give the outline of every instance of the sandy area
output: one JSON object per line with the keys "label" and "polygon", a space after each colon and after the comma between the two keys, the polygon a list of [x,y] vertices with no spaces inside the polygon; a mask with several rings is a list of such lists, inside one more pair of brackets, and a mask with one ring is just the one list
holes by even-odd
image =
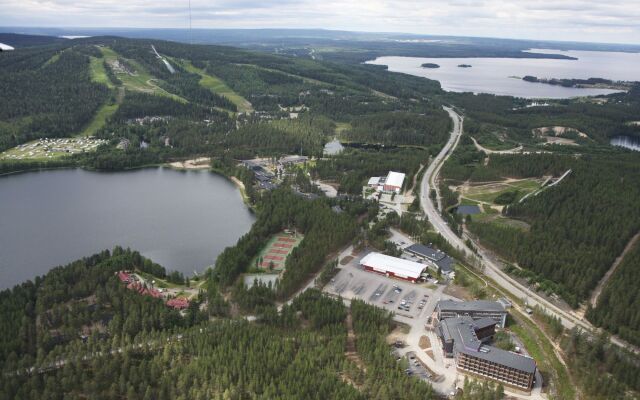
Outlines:
{"label": "sandy area", "polygon": [[557,126],[552,126],[550,127],[544,127],[533,129],[532,133],[537,136],[547,135],[551,134],[554,136],[562,136],[566,133],[572,131],[576,132],[579,136],[584,138],[588,138],[588,135],[586,133],[578,131],[577,129],[569,127]]}
{"label": "sandy area", "polygon": [[424,335],[420,337],[419,343],[419,347],[423,350],[430,348],[431,348],[431,344],[429,338],[425,335]]}
{"label": "sandy area", "polygon": [[210,168],[210,163],[211,159],[208,157],[201,157],[194,159],[189,160],[174,162],[169,164],[171,167],[179,169],[206,169]]}

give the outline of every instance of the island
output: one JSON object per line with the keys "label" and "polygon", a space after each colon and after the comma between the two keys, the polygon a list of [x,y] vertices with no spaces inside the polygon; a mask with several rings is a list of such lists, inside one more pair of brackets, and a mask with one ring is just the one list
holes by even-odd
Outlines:
{"label": "island", "polygon": [[428,68],[433,69],[440,68],[440,65],[433,63],[424,63],[420,65],[422,66],[420,67],[424,68]]}
{"label": "island", "polygon": [[572,88],[597,88],[604,89],[629,90],[633,86],[633,82],[617,81],[601,78],[575,79],[570,79],[562,78],[564,79],[550,78],[539,78],[535,76],[528,75],[521,78],[524,81],[534,83],[541,83]]}
{"label": "island", "polygon": [[473,66],[469,64],[459,64],[458,67],[461,68],[470,68]]}

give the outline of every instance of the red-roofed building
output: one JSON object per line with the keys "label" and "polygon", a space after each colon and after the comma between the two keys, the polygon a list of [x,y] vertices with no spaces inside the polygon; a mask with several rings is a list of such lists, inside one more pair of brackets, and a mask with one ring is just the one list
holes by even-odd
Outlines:
{"label": "red-roofed building", "polygon": [[131,278],[129,274],[124,271],[119,271],[117,274],[120,281],[124,283],[128,283],[131,282]]}
{"label": "red-roofed building", "polygon": [[185,298],[172,298],[174,299],[169,299],[166,304],[168,306],[179,310],[188,308],[189,304],[189,301]]}

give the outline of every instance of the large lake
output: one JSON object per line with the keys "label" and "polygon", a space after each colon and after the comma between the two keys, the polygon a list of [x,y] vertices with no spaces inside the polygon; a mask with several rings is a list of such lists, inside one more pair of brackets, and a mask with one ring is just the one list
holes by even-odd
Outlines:
{"label": "large lake", "polygon": [[189,275],[210,265],[226,246],[233,245],[241,235],[249,231],[255,218],[244,204],[237,188],[223,177],[206,171],[178,171],[166,168],[152,168],[126,172],[110,173],[91,172],[75,169],[23,173],[0,177],[0,290],[45,273],[51,268],[117,245],[133,248],[170,270],[177,270]]}
{"label": "large lake", "polygon": [[[640,81],[640,53],[603,52],[589,51],[560,51],[535,49],[531,52],[538,52],[562,54],[577,58],[578,60],[509,58],[426,58],[404,57],[380,57],[367,63],[379,65],[387,65],[390,71],[410,74],[440,81],[444,90],[458,92],[488,93],[528,98],[564,98],[614,93],[614,90],[569,88],[539,83],[530,83],[513,77],[522,77],[528,75],[536,76],[540,78],[569,78],[584,79],[592,77],[630,81]],[[421,68],[422,63],[437,63],[441,68]],[[470,64],[471,68],[460,68],[459,64]]]}

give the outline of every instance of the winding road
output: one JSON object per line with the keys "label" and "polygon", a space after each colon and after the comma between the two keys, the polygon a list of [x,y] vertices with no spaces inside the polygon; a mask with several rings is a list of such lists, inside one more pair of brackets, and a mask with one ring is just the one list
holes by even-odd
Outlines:
{"label": "winding road", "polygon": [[[462,238],[455,234],[445,221],[438,210],[442,210],[441,197],[437,183],[438,175],[442,166],[458,144],[463,131],[464,118],[449,107],[443,107],[449,114],[453,122],[453,128],[449,139],[441,151],[432,161],[425,173],[421,185],[420,199],[423,211],[432,225],[452,246],[456,248],[466,256],[477,256],[467,246],[464,241],[468,238],[465,234]],[[572,312],[561,309],[503,272],[499,265],[486,254],[485,250],[479,249],[477,257],[483,268],[484,274],[505,290],[514,296],[524,300],[530,306],[538,305],[551,314],[560,318],[564,326],[570,329],[577,326],[592,332],[593,327],[587,322],[572,314]],[[436,190],[436,199],[437,207],[429,196],[432,189]]]}

